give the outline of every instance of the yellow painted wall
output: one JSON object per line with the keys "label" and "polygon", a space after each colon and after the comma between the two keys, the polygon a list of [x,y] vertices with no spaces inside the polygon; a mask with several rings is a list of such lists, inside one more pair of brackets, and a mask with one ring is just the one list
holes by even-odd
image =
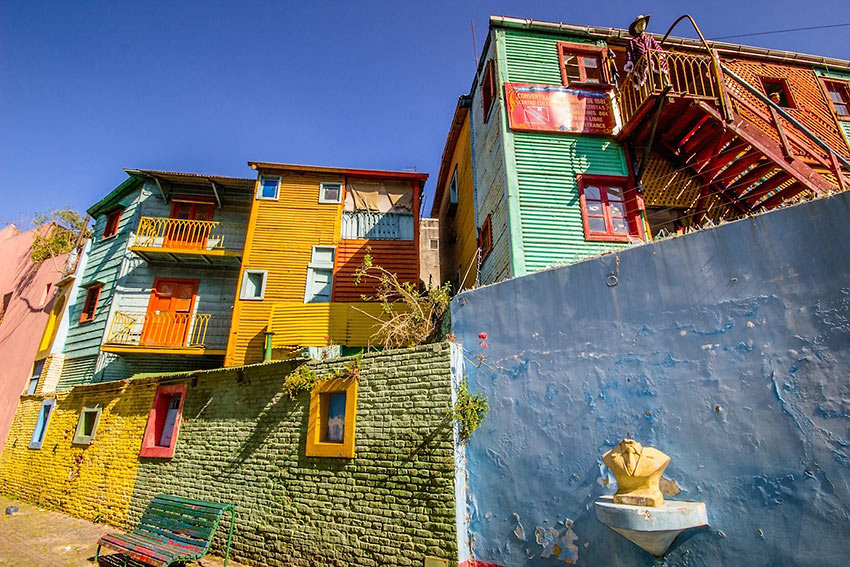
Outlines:
{"label": "yellow painted wall", "polygon": [[[79,387],[71,391],[57,393],[57,402],[47,428],[41,449],[28,449],[30,441],[44,396],[22,396],[0,459],[0,488],[4,493],[85,519],[103,522],[126,529],[125,520],[139,465],[138,454],[156,386],[153,382],[135,381],[130,389],[125,381]],[[93,442],[87,446],[71,444],[83,405],[100,403],[103,409]]]}
{"label": "yellow painted wall", "polygon": [[[476,254],[478,249],[477,238],[477,227],[475,222],[473,184],[470,138],[470,124],[467,116],[460,131],[451,160],[451,164],[443,190],[443,201],[440,208],[441,274],[442,281],[451,281],[459,271],[459,281],[463,281],[466,274],[464,289],[472,288],[476,280],[477,272]],[[449,186],[456,165],[458,173],[458,204],[454,217],[447,216],[450,195]]]}
{"label": "yellow painted wall", "polygon": [[325,346],[331,343],[352,346],[373,346],[380,345],[380,337],[373,336],[380,331],[380,323],[375,319],[382,315],[381,303],[374,302],[361,302],[345,303],[341,302],[308,304],[293,302],[275,304],[270,314],[268,325],[269,329],[274,332],[273,347],[278,348],[289,346]]}
{"label": "yellow painted wall", "polygon": [[339,239],[342,204],[318,204],[320,182],[343,182],[342,175],[272,171],[268,174],[280,174],[282,178],[278,201],[254,200],[248,229],[242,269],[262,269],[269,270],[264,301],[244,301],[236,298],[225,366],[239,365],[261,361],[266,328],[273,305],[278,302],[294,302],[303,303],[306,283],[307,266],[311,260],[313,246],[322,245],[335,246]]}

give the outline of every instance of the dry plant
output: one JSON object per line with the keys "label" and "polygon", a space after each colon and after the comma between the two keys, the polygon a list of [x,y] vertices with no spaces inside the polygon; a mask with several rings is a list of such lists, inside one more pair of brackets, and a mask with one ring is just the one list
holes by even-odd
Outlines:
{"label": "dry plant", "polygon": [[379,329],[371,336],[385,348],[409,347],[439,340],[441,318],[448,307],[451,298],[449,283],[422,292],[411,282],[399,281],[397,275],[380,266],[374,265],[372,258],[367,249],[363,262],[356,272],[355,283],[359,285],[365,277],[378,283],[374,296],[361,296],[364,301],[379,301],[382,308],[380,318],[360,310],[379,324]]}

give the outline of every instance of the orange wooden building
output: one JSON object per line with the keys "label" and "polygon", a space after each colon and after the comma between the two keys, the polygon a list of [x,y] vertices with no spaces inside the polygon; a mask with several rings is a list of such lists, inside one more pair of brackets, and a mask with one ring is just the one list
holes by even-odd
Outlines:
{"label": "orange wooden building", "polygon": [[374,293],[374,283],[367,279],[357,283],[355,274],[368,251],[374,263],[398,275],[400,280],[419,284],[419,204],[427,174],[257,162],[248,162],[258,173],[225,363],[228,367],[272,358],[285,358],[304,347],[365,347],[373,344],[381,305],[361,298]]}

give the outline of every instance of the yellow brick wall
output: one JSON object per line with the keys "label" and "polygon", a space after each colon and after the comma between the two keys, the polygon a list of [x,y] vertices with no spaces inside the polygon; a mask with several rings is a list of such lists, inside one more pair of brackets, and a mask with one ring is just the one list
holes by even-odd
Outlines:
{"label": "yellow brick wall", "polygon": [[[138,456],[147,419],[153,400],[156,384],[150,381],[135,381],[130,385],[123,381],[80,387],[68,392],[58,392],[56,405],[46,431],[41,449],[28,449],[29,443],[44,396],[26,396],[22,397],[3,451],[0,455],[0,490],[9,495],[85,519],[104,522],[119,527],[126,527],[125,520],[139,465]],[[93,442],[89,446],[71,444],[83,405],[100,403],[103,409]]]}

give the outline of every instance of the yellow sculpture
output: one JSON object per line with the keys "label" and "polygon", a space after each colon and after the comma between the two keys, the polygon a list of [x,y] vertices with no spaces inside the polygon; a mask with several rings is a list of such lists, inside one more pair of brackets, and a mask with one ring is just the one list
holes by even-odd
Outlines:
{"label": "yellow sculpture", "polygon": [[631,439],[624,439],[613,449],[602,455],[603,461],[611,470],[616,478],[619,487],[613,498],[615,503],[643,506],[660,507],[665,503],[659,487],[659,482],[663,472],[671,460],[669,456],[652,447],[644,447],[636,441]]}

